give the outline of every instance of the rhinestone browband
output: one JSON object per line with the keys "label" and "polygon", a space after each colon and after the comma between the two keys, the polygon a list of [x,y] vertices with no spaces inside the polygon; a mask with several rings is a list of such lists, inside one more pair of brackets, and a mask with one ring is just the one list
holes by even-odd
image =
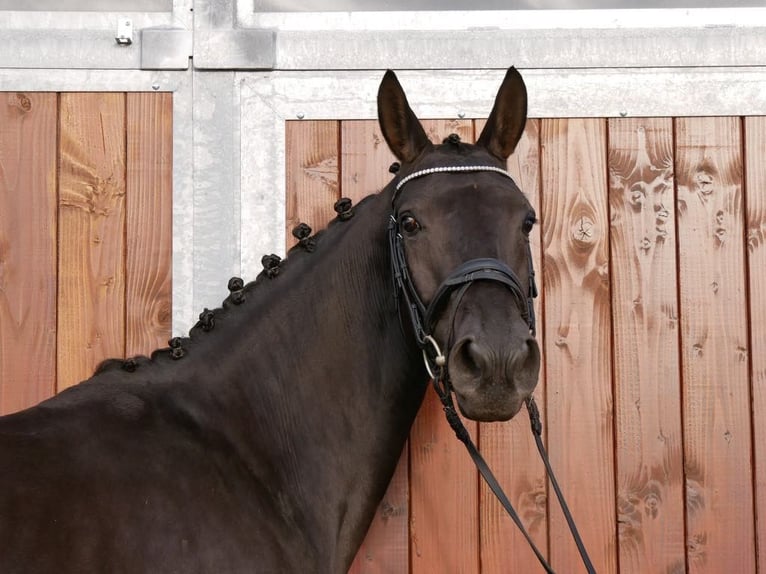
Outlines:
{"label": "rhinestone browband", "polygon": [[394,191],[394,200],[398,193],[405,184],[414,179],[427,175],[436,173],[453,172],[463,172],[486,171],[495,172],[506,176],[512,180],[512,176],[505,170],[494,166],[484,165],[468,165],[464,166],[449,166],[428,168],[414,172],[406,176],[401,180],[397,184]]}

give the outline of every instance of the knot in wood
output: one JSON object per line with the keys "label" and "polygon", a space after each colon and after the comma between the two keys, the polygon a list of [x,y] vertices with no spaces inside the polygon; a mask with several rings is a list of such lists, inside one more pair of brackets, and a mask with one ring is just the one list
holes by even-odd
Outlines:
{"label": "knot in wood", "polygon": [[31,101],[27,95],[23,93],[17,93],[16,96],[18,106],[22,111],[27,112],[31,111],[32,107]]}
{"label": "knot in wood", "polygon": [[701,170],[696,173],[694,177],[695,188],[703,195],[710,195],[714,190],[714,176],[707,171]]}
{"label": "knot in wood", "polygon": [[595,223],[587,216],[582,216],[577,220],[573,226],[572,233],[573,237],[576,242],[581,244],[590,245],[594,243],[596,239],[596,233],[597,231]]}
{"label": "knot in wood", "polygon": [[344,197],[335,202],[334,209],[338,215],[338,217],[341,221],[345,221],[353,217],[352,200]]}
{"label": "knot in wood", "polygon": [[393,162],[389,167],[388,169],[389,173],[395,174],[399,172],[401,165],[399,162]]}
{"label": "knot in wood", "polygon": [[261,262],[266,273],[267,277],[272,278],[276,277],[279,273],[279,267],[281,262],[281,258],[278,255],[272,254],[268,255],[264,255],[261,260]]}

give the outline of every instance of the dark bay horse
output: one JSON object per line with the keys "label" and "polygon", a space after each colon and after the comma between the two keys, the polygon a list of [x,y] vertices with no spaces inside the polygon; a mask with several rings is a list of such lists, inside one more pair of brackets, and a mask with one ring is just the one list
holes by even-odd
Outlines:
{"label": "dark bay horse", "polygon": [[[312,238],[304,236],[284,262],[268,256],[258,279],[246,285],[234,279],[222,308],[204,312],[188,338],[174,340],[149,358],[105,362],[92,378],[32,408],[0,418],[0,573],[346,573],[385,491],[428,385],[422,349],[445,370],[462,414],[480,422],[513,418],[536,385],[540,360],[524,293],[531,292],[528,234],[536,218],[526,198],[503,169],[516,145],[526,122],[526,89],[519,73],[511,67],[502,83],[486,127],[474,146],[452,136],[439,145],[431,144],[392,71],[385,74],[378,93],[379,119],[385,139],[402,164],[389,186],[352,208],[341,202],[338,219]],[[487,270],[477,270],[477,262],[494,261]],[[463,279],[454,284],[455,269]]]}

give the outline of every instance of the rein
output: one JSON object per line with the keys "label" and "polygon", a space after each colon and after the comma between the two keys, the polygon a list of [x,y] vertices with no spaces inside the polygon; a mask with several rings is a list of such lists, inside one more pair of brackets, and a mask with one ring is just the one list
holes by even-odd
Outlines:
{"label": "rein", "polygon": [[[440,285],[430,303],[426,306],[415,289],[407,264],[394,201],[400,191],[407,182],[433,173],[491,171],[511,178],[507,171],[492,165],[434,167],[414,172],[401,179],[395,187],[392,200],[393,213],[388,226],[391,267],[397,306],[400,310],[403,304],[409,318],[417,344],[422,351],[425,365],[444,410],[448,422],[459,440],[464,444],[482,477],[523,535],[547,573],[556,574],[533,541],[493,473],[473,442],[458,414],[452,398],[452,391],[447,371],[446,358],[431,333],[438,313],[456,289],[458,303],[453,311],[454,315],[464,293],[476,280],[489,280],[502,283],[510,289],[534,337],[536,328],[533,300],[538,294],[536,285],[530,246],[527,240],[527,255],[529,274],[529,284],[526,294],[516,273],[500,260],[493,258],[472,259],[458,266]],[[588,555],[552,469],[541,438],[542,428],[539,411],[531,395],[526,402],[535,442],[583,562],[589,574],[595,574],[595,570]]]}

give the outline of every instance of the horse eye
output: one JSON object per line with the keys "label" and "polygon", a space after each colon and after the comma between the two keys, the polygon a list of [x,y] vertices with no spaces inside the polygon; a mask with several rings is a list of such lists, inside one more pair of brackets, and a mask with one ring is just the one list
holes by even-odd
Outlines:
{"label": "horse eye", "polygon": [[415,218],[410,215],[406,215],[401,218],[400,223],[401,228],[408,234],[413,234],[417,233],[420,229],[420,224]]}
{"label": "horse eye", "polygon": [[534,225],[536,222],[536,217],[533,215],[529,215],[524,220],[522,229],[525,234],[529,234],[532,230]]}

